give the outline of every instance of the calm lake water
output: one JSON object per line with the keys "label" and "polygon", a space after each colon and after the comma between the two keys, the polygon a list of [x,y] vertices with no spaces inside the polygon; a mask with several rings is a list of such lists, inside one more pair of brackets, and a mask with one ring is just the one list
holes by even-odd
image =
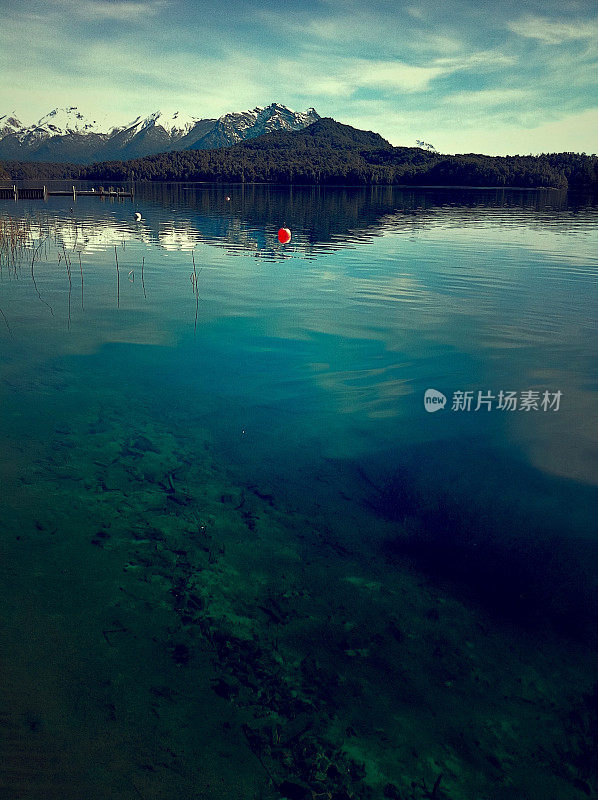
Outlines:
{"label": "calm lake water", "polygon": [[[157,184],[137,186],[134,202],[56,196],[44,201],[0,201],[0,399],[1,584],[0,797],[28,800],[55,798],[234,798],[556,799],[595,796],[597,789],[598,686],[596,682],[598,361],[596,344],[598,209],[595,199],[545,192],[295,188]],[[277,229],[285,224],[293,231],[290,244],[278,244]]]}

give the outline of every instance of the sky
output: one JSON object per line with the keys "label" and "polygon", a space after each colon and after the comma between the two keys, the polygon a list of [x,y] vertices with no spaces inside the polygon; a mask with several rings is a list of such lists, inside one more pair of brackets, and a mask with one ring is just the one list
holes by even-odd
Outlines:
{"label": "sky", "polygon": [[118,125],[154,111],[183,111],[197,117],[212,117],[278,102],[298,111],[313,106],[320,115],[381,134],[394,145],[415,146],[417,139],[432,143],[441,153],[474,152],[505,154],[569,151],[598,152],[598,5],[591,1],[461,0],[308,0],[292,3],[267,0],[199,0],[0,0],[0,115],[14,111],[24,124],[34,122],[54,107],[77,106],[85,115],[106,115]]}

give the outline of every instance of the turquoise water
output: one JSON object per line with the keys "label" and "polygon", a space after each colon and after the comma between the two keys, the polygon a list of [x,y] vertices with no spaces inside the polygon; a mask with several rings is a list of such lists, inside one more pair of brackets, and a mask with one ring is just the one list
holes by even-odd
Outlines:
{"label": "turquoise water", "polygon": [[[4,773],[0,796],[24,798],[234,797],[577,798],[596,792],[595,740],[596,500],[597,379],[595,335],[598,211],[592,199],[533,192],[469,192],[191,186],[138,186],[134,203],[86,198],[0,203],[0,219],[22,232],[22,241],[3,253],[0,281],[0,398],[4,642],[2,706]],[[423,402],[427,388],[445,395],[445,408],[429,414]],[[471,410],[452,410],[457,392],[472,392]],[[518,408],[499,409],[499,393],[515,392]],[[275,231],[285,224],[294,232],[290,245],[279,245]],[[537,408],[520,408],[529,391]]]}

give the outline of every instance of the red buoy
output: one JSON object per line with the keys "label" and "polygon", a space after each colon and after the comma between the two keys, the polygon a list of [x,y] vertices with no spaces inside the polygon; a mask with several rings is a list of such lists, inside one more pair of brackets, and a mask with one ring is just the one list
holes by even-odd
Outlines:
{"label": "red buoy", "polygon": [[280,228],[278,231],[278,239],[280,243],[285,244],[291,241],[291,233],[290,229],[286,228]]}

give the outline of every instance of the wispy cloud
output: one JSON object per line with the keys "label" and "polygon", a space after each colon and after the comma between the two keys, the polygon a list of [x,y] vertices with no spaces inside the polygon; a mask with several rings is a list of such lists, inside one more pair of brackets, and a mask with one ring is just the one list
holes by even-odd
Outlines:
{"label": "wispy cloud", "polygon": [[598,19],[588,20],[555,20],[543,17],[529,15],[508,23],[508,29],[520,36],[538,40],[546,44],[555,45],[577,40],[584,40],[598,37]]}
{"label": "wispy cloud", "polygon": [[67,8],[69,13],[91,20],[111,20],[119,22],[147,20],[148,17],[152,17],[163,11],[169,4],[164,0],[85,0],[74,2],[70,0],[53,0],[56,4]]}
{"label": "wispy cloud", "polygon": [[370,61],[363,59],[357,59],[349,62],[346,72],[354,89],[364,87],[407,91],[405,92],[420,91],[428,87],[431,81],[444,73],[446,68],[435,66],[423,67],[410,65],[399,61]]}
{"label": "wispy cloud", "polygon": [[496,50],[481,50],[477,51],[470,51],[455,55],[439,57],[433,59],[432,63],[439,66],[444,67],[451,71],[466,70],[486,70],[490,68],[499,70],[506,67],[515,65],[518,62],[515,56]]}
{"label": "wispy cloud", "polygon": [[409,13],[398,4],[385,14],[362,5],[358,8],[353,4],[324,3],[318,13],[299,10],[291,15],[282,15],[270,8],[253,11],[253,18],[275,36],[289,36],[301,50],[317,51],[361,55],[367,53],[370,58],[401,57],[405,60],[410,56],[434,57],[440,53],[451,54],[464,51],[466,47],[456,31],[431,29],[414,22]]}
{"label": "wispy cloud", "polygon": [[307,57],[301,55],[292,57],[282,56],[272,63],[270,79],[277,79],[282,87],[290,85],[295,93],[306,96],[330,98],[337,97],[353,98],[363,91],[380,93],[380,98],[400,95],[405,97],[418,94],[430,104],[432,97],[426,94],[438,80],[459,73],[469,73],[476,79],[485,72],[498,70],[514,63],[514,58],[491,51],[481,51],[467,54],[431,59],[423,66],[392,59],[381,60],[359,57],[339,56],[334,59],[334,69],[330,70],[330,61],[325,53],[313,52]]}
{"label": "wispy cloud", "polygon": [[272,73],[270,77],[281,90],[291,91],[296,94],[314,97],[328,98],[343,97],[350,98],[361,90],[396,93],[397,92],[410,93],[424,91],[434,79],[446,72],[445,67],[417,67],[398,61],[387,61],[345,57],[336,59],[334,72],[329,71],[329,62],[323,54],[317,54],[306,60],[296,57],[281,57],[272,63]]}
{"label": "wispy cloud", "polygon": [[478,108],[483,107],[484,109],[502,107],[508,106],[512,108],[515,105],[531,99],[535,99],[534,94],[528,90],[513,88],[503,88],[472,91],[464,91],[448,95],[442,99],[443,104],[453,107],[455,106],[473,108]]}

